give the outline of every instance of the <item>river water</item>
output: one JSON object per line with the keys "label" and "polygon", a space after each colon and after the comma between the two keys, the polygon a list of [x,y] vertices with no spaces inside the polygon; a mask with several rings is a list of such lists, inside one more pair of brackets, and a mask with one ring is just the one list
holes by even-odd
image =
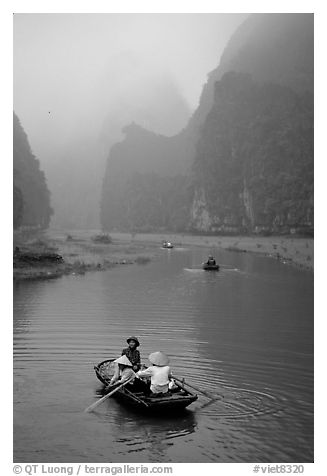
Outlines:
{"label": "river water", "polygon": [[[83,276],[66,276],[56,280],[18,283],[14,288],[14,462],[313,462],[313,275],[265,257],[216,250],[216,258],[222,265],[220,272],[205,272],[198,267],[210,251],[204,248],[191,247],[162,250],[159,259],[145,265],[128,265],[102,272],[87,273]],[[127,337],[136,334],[141,342],[140,353],[145,364],[150,352],[161,349],[169,355],[173,372],[213,395],[213,399],[202,396],[178,417],[166,415],[164,419],[141,415],[112,399],[106,400],[93,414],[82,411],[96,400],[102,384],[95,377],[92,365],[106,358],[119,356]]]}

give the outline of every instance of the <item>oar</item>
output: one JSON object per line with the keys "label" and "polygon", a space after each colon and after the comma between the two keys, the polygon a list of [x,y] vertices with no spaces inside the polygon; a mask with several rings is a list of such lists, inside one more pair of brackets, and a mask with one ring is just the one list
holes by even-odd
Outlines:
{"label": "oar", "polygon": [[132,376],[132,377],[125,381],[103,397],[102,398],[91,405],[84,410],[85,412],[89,412],[93,411],[96,407],[102,403],[107,399],[121,388],[134,379],[134,376]]}
{"label": "oar", "polygon": [[211,399],[216,399],[217,397],[212,394],[206,392],[199,388],[185,382],[184,379],[182,380],[174,376],[171,377],[178,382],[180,382],[183,386],[186,385],[191,388],[201,393]]}

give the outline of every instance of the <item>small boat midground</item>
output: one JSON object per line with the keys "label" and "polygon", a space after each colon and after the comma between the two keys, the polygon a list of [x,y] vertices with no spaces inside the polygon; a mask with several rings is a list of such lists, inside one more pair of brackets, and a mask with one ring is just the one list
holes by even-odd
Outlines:
{"label": "small boat midground", "polygon": [[219,271],[219,266],[218,264],[212,265],[206,263],[204,264],[203,265],[203,269],[207,271]]}
{"label": "small boat midground", "polygon": [[162,248],[166,248],[169,249],[174,248],[174,246],[171,242],[167,241],[163,241],[162,244]]}
{"label": "small boat midground", "polygon": [[[180,385],[176,382],[176,388],[161,396],[150,396],[149,385],[142,380],[137,379],[134,384],[130,383],[120,388],[114,395],[117,399],[123,403],[139,410],[151,413],[166,413],[177,412],[184,409],[197,399],[197,395],[192,393],[183,386],[185,385]],[[106,387],[109,385],[113,372],[112,363],[114,359],[109,359],[99,363],[94,368],[97,377]]]}

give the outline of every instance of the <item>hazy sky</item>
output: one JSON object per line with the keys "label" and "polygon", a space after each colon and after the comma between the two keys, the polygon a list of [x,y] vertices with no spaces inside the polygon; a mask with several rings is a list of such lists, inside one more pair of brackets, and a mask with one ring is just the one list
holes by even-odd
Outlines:
{"label": "hazy sky", "polygon": [[14,14],[14,108],[28,134],[33,150],[41,160],[47,160],[45,150],[49,147],[57,147],[79,134],[98,134],[107,114],[127,102],[142,101],[147,90],[166,78],[181,95],[191,110],[196,108],[207,74],[218,65],[220,56],[228,40],[239,24],[246,18],[245,14],[53,14]]}

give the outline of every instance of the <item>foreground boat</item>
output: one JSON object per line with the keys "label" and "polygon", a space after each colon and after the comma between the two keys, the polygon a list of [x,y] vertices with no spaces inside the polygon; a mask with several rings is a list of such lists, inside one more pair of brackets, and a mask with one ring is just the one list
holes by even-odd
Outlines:
{"label": "foreground boat", "polygon": [[[150,396],[149,384],[137,378],[134,383],[129,383],[125,386],[121,388],[115,393],[113,397],[125,404],[126,404],[139,410],[154,413],[177,412],[184,409],[197,399],[197,395],[192,393],[176,382],[176,388],[161,396]],[[97,378],[107,387],[113,374],[112,369],[112,363],[114,359],[110,359],[102,362],[95,366],[94,368]]]}
{"label": "foreground boat", "polygon": [[219,271],[219,266],[218,264],[212,265],[207,264],[203,264],[203,269],[207,271]]}

